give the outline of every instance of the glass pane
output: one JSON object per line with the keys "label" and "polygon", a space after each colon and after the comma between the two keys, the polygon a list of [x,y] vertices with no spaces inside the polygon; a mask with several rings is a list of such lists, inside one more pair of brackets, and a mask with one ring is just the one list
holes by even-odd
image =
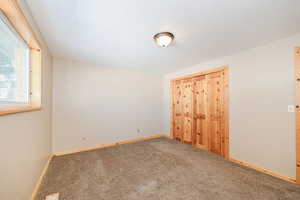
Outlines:
{"label": "glass pane", "polygon": [[5,17],[0,13],[0,102],[12,102],[29,103],[29,49],[21,39],[19,38],[17,34],[12,28]]}

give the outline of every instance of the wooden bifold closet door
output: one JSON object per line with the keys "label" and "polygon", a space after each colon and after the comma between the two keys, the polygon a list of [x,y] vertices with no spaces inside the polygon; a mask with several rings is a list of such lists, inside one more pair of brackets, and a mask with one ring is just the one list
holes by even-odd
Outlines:
{"label": "wooden bifold closet door", "polygon": [[207,81],[206,76],[200,76],[193,79],[194,87],[194,103],[193,107],[194,111],[193,117],[194,121],[194,130],[193,128],[194,135],[194,139],[193,144],[199,147],[207,150],[209,149],[208,118],[207,97],[208,99],[207,92]]}
{"label": "wooden bifold closet door", "polygon": [[193,98],[192,84],[192,80],[188,79],[190,80],[184,80],[183,83],[183,94],[182,98],[183,108],[183,140],[184,142],[192,144],[192,132],[193,126],[192,128],[193,113],[192,108],[193,108],[192,104]]}
{"label": "wooden bifold closet door", "polygon": [[208,73],[204,73],[192,75],[185,78],[180,78],[172,81],[172,89],[173,87],[172,98],[173,102],[172,107],[173,110],[172,115],[172,122],[173,138],[181,141],[185,143],[191,144],[205,150],[227,157],[228,155],[228,107],[228,89],[227,66],[219,69],[213,70]]}

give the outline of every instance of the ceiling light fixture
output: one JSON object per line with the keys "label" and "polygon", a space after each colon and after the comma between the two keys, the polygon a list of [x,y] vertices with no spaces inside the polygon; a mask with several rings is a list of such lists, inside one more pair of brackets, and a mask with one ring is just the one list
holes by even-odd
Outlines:
{"label": "ceiling light fixture", "polygon": [[164,47],[162,48],[169,46],[172,42],[174,39],[174,35],[172,33],[168,32],[163,32],[155,34],[153,38],[154,38],[154,39],[158,46],[159,45],[160,47]]}

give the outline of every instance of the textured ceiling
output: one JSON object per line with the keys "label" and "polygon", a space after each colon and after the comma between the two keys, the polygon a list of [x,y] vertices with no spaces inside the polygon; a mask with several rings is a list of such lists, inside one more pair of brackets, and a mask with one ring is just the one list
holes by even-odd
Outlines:
{"label": "textured ceiling", "polygon": [[[246,1],[236,0],[125,0],[26,0],[34,18],[39,27],[48,46],[55,57],[64,58],[98,64],[102,66],[127,68],[164,73],[170,72],[218,57],[232,54],[240,50],[250,48],[300,32],[300,0],[250,0]],[[166,49],[160,48],[153,41],[153,35],[164,30],[175,34],[175,43]]]}

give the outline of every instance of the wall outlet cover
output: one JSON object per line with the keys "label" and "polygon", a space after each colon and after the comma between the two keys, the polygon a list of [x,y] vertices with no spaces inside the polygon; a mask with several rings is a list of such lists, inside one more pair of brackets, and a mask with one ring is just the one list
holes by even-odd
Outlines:
{"label": "wall outlet cover", "polygon": [[288,112],[292,112],[291,113],[295,112],[295,108],[294,105],[288,105]]}
{"label": "wall outlet cover", "polygon": [[47,195],[45,200],[59,200],[59,193],[55,193],[53,194]]}

